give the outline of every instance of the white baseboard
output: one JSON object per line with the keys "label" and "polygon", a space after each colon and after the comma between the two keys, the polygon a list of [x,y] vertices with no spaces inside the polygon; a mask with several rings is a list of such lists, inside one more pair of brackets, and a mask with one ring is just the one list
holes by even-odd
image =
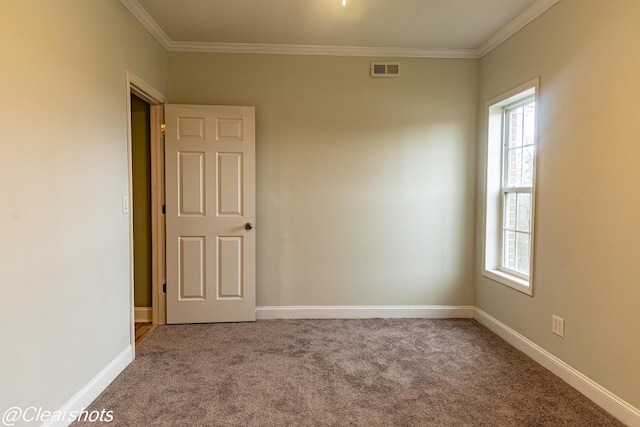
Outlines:
{"label": "white baseboard", "polygon": [[133,360],[133,348],[129,345],[78,392],[61,408],[56,413],[68,415],[62,416],[60,420],[54,421],[48,421],[41,425],[44,427],[67,427],[75,420],[73,414],[79,415],[96,399]]}
{"label": "white baseboard", "polygon": [[256,308],[256,316],[257,320],[276,319],[352,319],[377,318],[473,318],[475,307],[471,306],[261,306]]}
{"label": "white baseboard", "polygon": [[153,316],[153,314],[152,307],[135,307],[134,310],[134,316],[135,322],[152,322]]}
{"label": "white baseboard", "polygon": [[563,361],[501,322],[480,309],[476,308],[474,317],[477,321],[502,338],[510,344],[556,375],[619,420],[631,427],[640,427],[640,410],[634,407]]}

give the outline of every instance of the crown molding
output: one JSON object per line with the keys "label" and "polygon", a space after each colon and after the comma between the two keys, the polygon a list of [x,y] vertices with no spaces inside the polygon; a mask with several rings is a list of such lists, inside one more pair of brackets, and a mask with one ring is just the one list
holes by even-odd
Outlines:
{"label": "crown molding", "polygon": [[434,49],[412,48],[380,47],[325,46],[309,45],[261,44],[198,42],[173,42],[169,37],[139,3],[137,0],[120,0],[165,49],[172,52],[196,52],[229,53],[274,54],[297,55],[352,56],[371,57],[404,57],[474,59],[478,58],[476,49]]}
{"label": "crown molding", "polygon": [[155,21],[139,3],[137,0],[120,0],[127,8],[143,25],[166,50],[170,50],[170,47],[173,42]]}
{"label": "crown molding", "polygon": [[487,54],[512,36],[517,32],[542,14],[551,7],[561,0],[538,0],[528,8],[504,26],[477,48],[477,57],[481,58]]}
{"label": "crown molding", "polygon": [[561,0],[538,0],[523,12],[499,30],[476,49],[450,49],[442,48],[434,49],[390,47],[319,46],[315,45],[261,44],[200,42],[173,42],[169,37],[140,4],[137,0],[120,0],[129,10],[167,51],[176,52],[242,53],[249,54],[309,55],[338,56],[381,57],[480,59]]}
{"label": "crown molding", "polygon": [[177,52],[237,53],[264,54],[297,55],[349,56],[360,57],[408,57],[431,58],[477,58],[477,49],[433,49],[411,48],[383,47],[324,46],[314,45],[259,44],[229,43],[185,42],[172,42],[167,50]]}

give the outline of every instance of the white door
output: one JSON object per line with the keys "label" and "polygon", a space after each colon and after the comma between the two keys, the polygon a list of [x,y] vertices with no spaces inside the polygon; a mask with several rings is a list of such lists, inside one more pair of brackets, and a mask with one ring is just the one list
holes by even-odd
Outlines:
{"label": "white door", "polygon": [[167,324],[249,321],[255,321],[255,232],[252,227],[255,220],[255,107],[181,105],[165,105],[166,238],[167,298]]}

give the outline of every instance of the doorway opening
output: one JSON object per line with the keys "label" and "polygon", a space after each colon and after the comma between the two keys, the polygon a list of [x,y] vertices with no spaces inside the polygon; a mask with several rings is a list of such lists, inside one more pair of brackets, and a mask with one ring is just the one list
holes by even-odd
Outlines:
{"label": "doorway opening", "polygon": [[132,166],[132,185],[133,189],[131,203],[133,219],[134,290],[135,343],[139,343],[153,327],[152,284],[152,238],[151,215],[151,143],[150,130],[151,126],[150,113],[150,104],[132,93],[130,97],[131,107],[130,121],[131,125],[132,154],[131,158]]}
{"label": "doorway opening", "polygon": [[166,324],[166,300],[163,287],[165,280],[165,224],[163,212],[164,198],[164,139],[160,128],[163,122],[165,97],[134,74],[127,71],[127,119],[129,166],[129,199],[133,208],[129,216],[130,290],[130,341],[135,356],[136,330],[136,320],[142,320],[146,325],[138,334],[156,325]]}

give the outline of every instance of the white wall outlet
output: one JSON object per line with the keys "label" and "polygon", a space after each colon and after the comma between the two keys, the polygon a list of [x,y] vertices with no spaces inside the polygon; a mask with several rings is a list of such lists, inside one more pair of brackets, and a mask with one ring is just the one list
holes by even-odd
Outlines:
{"label": "white wall outlet", "polygon": [[564,319],[559,317],[553,314],[552,319],[552,332],[557,335],[563,338],[564,338],[564,323],[565,323]]}
{"label": "white wall outlet", "polygon": [[127,195],[123,195],[122,200],[122,213],[124,214],[128,214],[129,212],[129,199]]}

